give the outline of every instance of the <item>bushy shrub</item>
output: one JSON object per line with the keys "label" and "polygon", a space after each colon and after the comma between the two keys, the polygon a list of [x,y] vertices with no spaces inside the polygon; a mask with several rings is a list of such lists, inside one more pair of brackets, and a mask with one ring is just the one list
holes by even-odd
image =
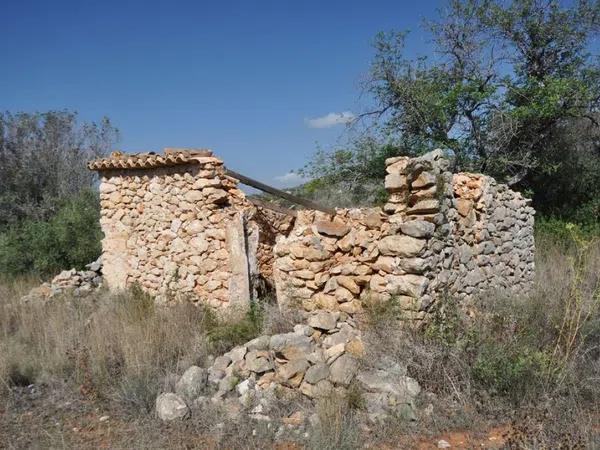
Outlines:
{"label": "bushy shrub", "polygon": [[15,226],[0,234],[0,272],[11,275],[32,274],[47,276],[72,267],[82,269],[84,265],[94,260],[100,255],[102,234],[99,223],[99,201],[97,193],[87,190],[63,202],[57,213],[46,221],[26,220],[19,225]]}

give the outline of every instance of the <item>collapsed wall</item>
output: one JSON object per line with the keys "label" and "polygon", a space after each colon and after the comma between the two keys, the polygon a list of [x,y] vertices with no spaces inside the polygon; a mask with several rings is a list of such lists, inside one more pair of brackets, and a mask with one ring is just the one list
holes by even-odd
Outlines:
{"label": "collapsed wall", "polygon": [[438,296],[450,296],[467,300],[490,290],[509,290],[522,293],[528,290],[533,280],[534,270],[533,210],[522,196],[484,175],[459,173],[451,174],[451,161],[439,150],[417,158],[400,157],[388,159],[385,186],[389,193],[389,202],[382,208],[337,210],[334,218],[312,210],[301,214],[289,235],[279,239],[276,247],[275,278],[279,303],[301,307],[307,311],[323,309],[354,314],[361,311],[364,301],[397,299],[407,318],[421,320]]}
{"label": "collapsed wall", "polygon": [[256,206],[238,187],[238,180],[227,175],[223,162],[207,151],[167,149],[164,155],[147,154],[125,155],[119,153],[90,163],[90,169],[100,171],[101,226],[105,236],[103,242],[104,280],[111,289],[121,289],[136,284],[160,300],[184,297],[217,308],[247,308],[253,299],[274,288],[280,305],[308,311],[323,309],[352,315],[361,311],[365,301],[396,298],[408,319],[422,319],[435,299],[441,296],[451,296],[465,301],[490,290],[528,291],[534,276],[533,210],[523,196],[485,175],[464,173],[452,174],[452,161],[440,149],[417,158],[399,157],[387,159],[385,187],[390,196],[383,208],[337,209],[331,214],[313,210],[300,210],[291,215]]}
{"label": "collapsed wall", "polygon": [[238,181],[226,175],[221,161],[209,151],[167,149],[164,155],[148,154],[126,155],[114,152],[110,157],[91,162],[89,168],[100,172],[101,227],[104,234],[102,245],[105,283],[112,289],[123,289],[136,284],[161,301],[184,297],[194,302],[201,302],[216,308],[229,308],[248,309],[253,289],[260,280],[271,280],[272,248],[276,234],[284,233],[290,225],[290,221],[255,207],[238,187]]}
{"label": "collapsed wall", "polygon": [[451,161],[440,149],[417,158],[398,157],[386,160],[388,201],[382,208],[286,211],[248,199],[220,161],[208,151],[166,150],[164,155],[147,154],[127,155],[117,153],[88,165],[101,173],[100,188],[104,283],[111,289],[121,289],[136,284],[160,300],[183,298],[224,310],[245,310],[253,299],[260,298],[262,289],[275,288],[280,306],[305,311],[304,323],[296,324],[293,332],[261,336],[216,358],[208,369],[191,366],[176,383],[174,392],[161,393],[156,400],[156,412],[164,421],[182,418],[211,402],[223,401],[235,410],[245,408],[253,419],[266,421],[274,399],[297,395],[311,401],[344,391],[354,383],[361,388],[369,420],[376,421],[395,416],[414,417],[415,400],[421,388],[397,361],[382,359],[367,363],[358,316],[366,302],[396,299],[408,319],[423,320],[436,299],[448,295],[468,305],[469,300],[493,290],[527,292],[532,283],[534,272],[533,210],[522,196],[484,175],[463,173],[453,174]]}

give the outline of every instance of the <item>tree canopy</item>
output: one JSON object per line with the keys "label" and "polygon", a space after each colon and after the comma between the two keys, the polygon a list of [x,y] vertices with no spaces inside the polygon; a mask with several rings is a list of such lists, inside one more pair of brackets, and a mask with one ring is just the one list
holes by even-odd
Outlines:
{"label": "tree canopy", "polygon": [[[433,49],[431,54],[411,58],[406,56],[406,31],[395,31],[377,34],[374,44],[375,52],[365,89],[375,104],[360,117],[376,122],[378,135],[387,154],[392,141],[398,152],[419,153],[439,147],[454,150],[460,169],[484,172],[533,195],[536,207],[547,213],[574,214],[575,209],[587,208],[589,216],[600,220],[600,173],[598,169],[600,158],[600,67],[598,55],[591,51],[590,42],[600,29],[600,1],[580,0],[567,7],[554,0],[450,0],[435,19],[424,23],[423,27],[431,38]],[[356,146],[345,151],[356,152]]]}
{"label": "tree canopy", "polygon": [[95,174],[87,170],[86,164],[89,160],[106,154],[118,138],[118,131],[107,118],[103,118],[100,123],[79,123],[75,112],[64,111],[52,111],[43,113],[22,113],[16,114],[0,113],[0,195],[0,230],[9,225],[17,224],[26,219],[46,219],[56,212],[64,201],[86,189],[92,188],[95,180]]}

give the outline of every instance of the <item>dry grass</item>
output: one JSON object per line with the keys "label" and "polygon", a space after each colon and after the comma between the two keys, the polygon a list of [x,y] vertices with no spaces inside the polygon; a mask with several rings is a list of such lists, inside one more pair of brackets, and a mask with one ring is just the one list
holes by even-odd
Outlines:
{"label": "dry grass", "polygon": [[[308,437],[283,438],[311,448],[358,448],[367,443],[393,445],[397,436],[434,434],[453,429],[472,430],[498,424],[510,426],[510,448],[552,448],[560,444],[593,446],[600,414],[600,296],[600,244],[596,242],[574,247],[556,243],[545,236],[538,238],[536,290],[526,298],[486,297],[480,304],[481,314],[477,321],[468,321],[452,299],[443,300],[427,327],[420,330],[401,329],[396,318],[401,312],[393,306],[373,308],[371,322],[376,325],[367,332],[368,358],[391,358],[407,366],[408,373],[422,384],[424,392],[418,399],[420,413],[416,424],[394,420],[365,434],[360,424],[360,409],[352,409],[347,398],[333,396],[317,404],[318,425],[308,429]],[[297,318],[282,313],[272,304],[261,305],[240,322],[228,323],[216,320],[213,314],[184,303],[170,308],[155,307],[151,299],[136,290],[116,296],[103,291],[83,300],[66,296],[47,303],[22,304],[17,300],[32,286],[30,281],[0,283],[0,442],[2,438],[2,410],[27,411],[32,405],[19,405],[26,385],[45,386],[45,391],[86,404],[80,413],[101,407],[126,420],[120,435],[116,430],[110,438],[111,447],[184,448],[266,448],[277,439],[278,427],[241,420],[229,421],[217,410],[194,415],[188,422],[164,425],[151,415],[155,394],[173,384],[174,378],[192,364],[204,365],[209,358],[260,333],[279,333],[291,330]],[[83,447],[65,432],[58,434],[43,424],[26,445],[12,447]],[[299,403],[286,402],[281,415],[303,408]],[[19,423],[7,426],[10,435],[29,425]]]}
{"label": "dry grass", "polygon": [[[401,328],[389,317],[398,314],[392,301],[389,312],[380,306],[371,311],[370,323],[376,324],[366,335],[370,359],[390,357],[406,365],[409,375],[418,380],[427,393],[420,398],[421,416],[413,431],[422,432],[423,427],[434,433],[456,428],[476,428],[486,423],[511,423],[510,448],[555,448],[561,444],[573,449],[576,443],[591,447],[599,437],[597,431],[600,418],[600,276],[600,242],[596,240],[579,240],[582,236],[576,235],[578,241],[569,245],[555,243],[550,236],[540,236],[537,242],[536,269],[536,286],[531,295],[522,298],[489,295],[478,301],[479,316],[474,321],[464,315],[457,302],[450,298],[441,300],[430,322],[420,330]],[[412,428],[405,423],[390,424],[381,434],[390,434],[390,428],[405,433]]]}
{"label": "dry grass", "polygon": [[116,400],[123,406],[150,411],[159,388],[172,373],[180,373],[192,364],[202,364],[208,353],[209,346],[206,336],[207,329],[213,325],[214,318],[200,309],[184,304],[169,309],[155,308],[151,299],[136,291],[114,296],[104,292],[84,300],[65,296],[46,303],[20,303],[17,299],[22,290],[16,285],[5,285],[2,292],[3,301],[0,305],[0,383],[5,389],[12,385],[23,385],[48,382],[58,379],[76,383],[86,395]]}

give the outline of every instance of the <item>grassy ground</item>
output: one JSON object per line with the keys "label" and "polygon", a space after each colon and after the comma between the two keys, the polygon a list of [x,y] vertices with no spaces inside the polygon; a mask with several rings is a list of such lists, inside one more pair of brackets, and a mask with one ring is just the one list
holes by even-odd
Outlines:
{"label": "grassy ground", "polygon": [[117,296],[102,292],[84,300],[65,297],[45,304],[21,304],[18,300],[30,286],[30,282],[0,282],[0,448],[363,448],[434,448],[440,438],[450,441],[454,448],[600,448],[599,434],[600,414],[600,244],[581,238],[577,244],[539,234],[538,239],[536,291],[526,298],[488,296],[480,302],[478,318],[466,318],[453,299],[442,299],[429,324],[418,330],[401,328],[402,315],[393,303],[371,306],[365,318],[373,324],[366,332],[370,358],[391,357],[406,365],[409,374],[420,382],[424,392],[419,399],[419,417],[415,423],[398,418],[380,426],[366,428],[360,421],[360,394],[324,400],[317,407],[321,424],[306,435],[288,436],[276,442],[278,424],[270,427],[245,420],[231,421],[216,407],[181,423],[163,424],[153,416],[153,405],[157,392],[172,385],[178,375],[192,364],[204,365],[220,353],[263,332],[282,332],[293,326],[293,318],[283,317],[271,305],[256,310],[240,323],[221,323],[209,312],[186,305],[166,309],[154,307],[151,299],[136,291]]}

